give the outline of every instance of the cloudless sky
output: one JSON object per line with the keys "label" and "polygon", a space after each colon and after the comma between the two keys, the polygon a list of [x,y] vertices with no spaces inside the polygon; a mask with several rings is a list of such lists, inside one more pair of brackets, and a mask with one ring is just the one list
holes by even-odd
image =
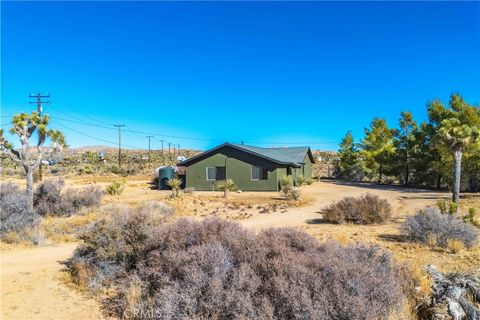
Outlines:
{"label": "cloudless sky", "polygon": [[391,126],[397,125],[400,110],[412,111],[418,121],[426,120],[425,103],[437,96],[447,102],[451,92],[459,92],[472,104],[480,103],[480,2],[247,2],[9,2],[1,1],[1,124],[9,123],[7,116],[17,112],[33,110],[28,98],[28,93],[47,92],[53,96],[43,110],[53,117],[52,126],[63,130],[71,147],[117,142],[115,123],[127,124],[123,138],[124,145],[147,148],[145,133],[135,133],[130,130],[157,134],[152,140],[152,148],[159,148],[161,139],[190,148],[208,148],[225,141],[247,143],[260,146],[274,146],[287,143],[310,145],[315,148],[334,150],[347,130],[352,130],[356,138],[361,138],[364,129],[374,116],[384,117]]}

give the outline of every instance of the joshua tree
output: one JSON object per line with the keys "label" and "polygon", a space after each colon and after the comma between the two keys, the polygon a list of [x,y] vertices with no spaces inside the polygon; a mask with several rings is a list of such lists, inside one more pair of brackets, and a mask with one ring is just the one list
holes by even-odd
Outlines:
{"label": "joshua tree", "polygon": [[222,180],[218,182],[217,182],[216,186],[217,190],[223,191],[224,193],[223,197],[225,198],[229,197],[228,196],[229,191],[233,191],[235,188],[235,182],[231,179],[225,179],[227,180]]}
{"label": "joshua tree", "polygon": [[[13,161],[21,165],[24,169],[26,174],[27,194],[29,202],[29,209],[33,209],[33,171],[38,168],[42,160],[46,154],[54,155],[62,150],[66,145],[64,136],[60,131],[46,128],[49,122],[48,115],[40,116],[38,112],[33,112],[30,114],[22,113],[14,115],[12,121],[13,126],[10,130],[11,135],[17,135],[21,144],[21,148],[15,148],[13,144],[8,141],[4,135],[3,129],[0,129],[0,147],[2,153],[7,153]],[[35,145],[30,139],[36,131],[38,138]],[[48,139],[52,142],[51,146],[43,146]]]}
{"label": "joshua tree", "polygon": [[165,183],[171,188],[172,192],[172,198],[176,198],[179,194],[179,190],[180,190],[182,184],[182,180],[178,178],[173,178],[171,179],[170,179]]}
{"label": "joshua tree", "polygon": [[459,95],[455,94],[450,97],[450,107],[448,110],[436,101],[437,105],[431,107],[432,112],[436,111],[437,114],[441,114],[443,119],[439,123],[439,127],[438,136],[444,145],[453,153],[454,159],[454,170],[452,188],[452,202],[458,203],[459,199],[461,176],[461,165],[463,152],[468,147],[478,145],[480,133],[480,109],[467,104]]}

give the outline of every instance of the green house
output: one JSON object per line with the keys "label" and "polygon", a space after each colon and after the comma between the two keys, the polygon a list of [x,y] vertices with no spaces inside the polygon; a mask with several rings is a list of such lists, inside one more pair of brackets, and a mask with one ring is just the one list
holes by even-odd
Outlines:
{"label": "green house", "polygon": [[234,180],[238,189],[246,191],[279,191],[279,180],[286,175],[291,175],[294,179],[301,175],[307,179],[311,179],[314,160],[310,147],[263,148],[229,143],[225,143],[179,163],[178,167],[185,167],[185,174],[181,177],[185,183],[185,187],[197,190],[213,190],[216,182],[229,178]]}

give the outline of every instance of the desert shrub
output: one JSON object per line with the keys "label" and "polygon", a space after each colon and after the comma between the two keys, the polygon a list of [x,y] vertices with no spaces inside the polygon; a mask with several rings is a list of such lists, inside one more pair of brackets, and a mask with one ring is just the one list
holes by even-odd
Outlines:
{"label": "desert shrub", "polygon": [[107,172],[108,172],[119,175],[124,175],[126,174],[125,170],[120,167],[117,165],[110,165],[105,168],[106,173]]}
{"label": "desert shrub", "polygon": [[82,168],[79,168],[78,172],[80,173],[78,174],[92,174],[94,173],[94,169],[90,165],[86,165]]}
{"label": "desert shrub", "polygon": [[34,212],[28,209],[28,198],[25,190],[20,189],[18,186],[12,183],[2,183],[0,186],[0,238],[5,241],[12,239],[13,234],[20,240],[27,240],[26,238],[29,230],[35,228],[40,222],[40,217]]}
{"label": "desert shrub", "polygon": [[123,191],[125,187],[125,181],[123,180],[116,180],[114,181],[106,187],[106,192],[110,195],[120,195]]}
{"label": "desert shrub", "polygon": [[72,188],[63,191],[64,184],[63,180],[49,180],[41,183],[36,189],[34,193],[34,207],[37,213],[43,216],[49,214],[59,216],[68,216],[77,212],[83,208],[92,207],[100,205],[103,193],[98,187]]}
{"label": "desert shrub", "polygon": [[476,226],[480,226],[480,221],[479,223],[476,219],[477,213],[475,208],[471,207],[468,209],[468,213],[462,218],[465,223],[469,223]]}
{"label": "desert shrub", "polygon": [[287,190],[284,194],[285,198],[289,200],[299,200],[301,196],[301,192],[299,188],[295,188],[295,187]]}
{"label": "desert shrub", "polygon": [[61,168],[57,166],[51,166],[49,169],[50,173],[53,175],[57,175],[64,172],[65,171],[64,168]]}
{"label": "desert shrub", "polygon": [[163,221],[163,219],[168,217],[172,215],[173,213],[173,209],[164,203],[163,202],[155,201],[145,201],[142,206],[137,209],[137,211],[146,216],[150,217],[154,220],[158,218],[160,218],[161,219],[157,221]]}
{"label": "desert shrub", "polygon": [[327,221],[334,223],[346,223],[363,224],[384,223],[391,216],[392,210],[388,201],[384,199],[380,199],[377,195],[366,194],[358,198],[350,197],[346,197],[339,201],[332,204],[321,211],[323,218]]}
{"label": "desert shrub", "polygon": [[293,187],[293,181],[291,176],[290,175],[286,175],[282,177],[279,182],[280,184],[281,190],[285,192],[285,190],[287,190]]}
{"label": "desert shrub", "polygon": [[172,198],[174,198],[178,197],[181,187],[182,183],[182,180],[178,178],[171,178],[173,179],[169,179],[166,183],[168,187],[169,186],[171,188],[172,194],[171,193]]}
{"label": "desert shrub", "polygon": [[452,215],[445,215],[440,213],[440,211],[434,208],[427,208],[410,217],[401,225],[401,229],[411,241],[414,241],[428,244],[428,239],[426,238],[435,236],[436,240],[436,245],[445,249],[448,245],[448,240],[458,240],[462,242],[465,247],[469,248],[473,246],[478,242],[479,232],[476,228],[464,222],[460,219]]}
{"label": "desert shrub", "polygon": [[438,209],[439,209],[441,214],[455,214],[457,211],[458,207],[456,203],[450,200],[441,199],[437,204]]}
{"label": "desert shrub", "polygon": [[301,186],[305,184],[306,184],[306,180],[303,175],[300,175],[296,177],[296,184],[297,186]]}
{"label": "desert shrub", "polygon": [[109,285],[123,273],[131,270],[144,258],[143,253],[147,242],[151,237],[154,231],[154,227],[172,213],[172,209],[153,200],[134,210],[124,206],[116,205],[111,205],[103,207],[104,217],[92,223],[79,237],[84,243],[75,251],[74,255],[66,264],[75,282],[92,290],[96,290]]}
{"label": "desert shrub", "polygon": [[39,184],[35,190],[34,195],[34,205],[35,209],[38,214],[43,216],[49,214],[53,214],[62,215],[67,213],[73,211],[73,209],[69,203],[62,201],[62,190],[64,186],[64,180],[47,180]]}
{"label": "desert shrub", "polygon": [[230,179],[226,179],[224,180],[218,181],[215,186],[216,189],[224,192],[223,197],[227,198],[229,192],[235,190],[236,186],[234,180]]}
{"label": "desert shrub", "polygon": [[355,245],[341,246],[333,242],[321,243],[305,233],[290,229],[269,229],[254,233],[236,223],[215,219],[197,221],[182,219],[169,224],[163,223],[156,224],[144,215],[128,213],[97,221],[83,237],[84,241],[66,265],[74,279],[92,289],[114,289],[112,294],[105,300],[105,306],[113,315],[122,316],[125,310],[134,308],[141,312],[132,318],[141,319],[140,313],[155,311],[155,317],[161,319],[274,319],[385,319],[390,314],[398,312],[404,307],[405,300],[406,280],[390,255],[379,248]]}
{"label": "desert shrub", "polygon": [[80,208],[87,207],[91,207],[100,206],[103,194],[102,190],[99,187],[91,186],[83,188],[71,188],[66,190],[63,195],[63,201],[71,204],[75,210],[79,210]]}

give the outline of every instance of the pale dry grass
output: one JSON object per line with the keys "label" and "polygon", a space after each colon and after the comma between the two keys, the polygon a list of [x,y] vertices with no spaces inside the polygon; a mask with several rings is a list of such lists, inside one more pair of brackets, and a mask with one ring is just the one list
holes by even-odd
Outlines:
{"label": "pale dry grass", "polygon": [[101,215],[100,210],[94,210],[83,214],[75,215],[68,217],[57,217],[49,216],[42,219],[41,227],[44,232],[46,238],[54,242],[73,242],[78,241],[77,236],[78,232],[82,230],[90,223],[98,219]]}

